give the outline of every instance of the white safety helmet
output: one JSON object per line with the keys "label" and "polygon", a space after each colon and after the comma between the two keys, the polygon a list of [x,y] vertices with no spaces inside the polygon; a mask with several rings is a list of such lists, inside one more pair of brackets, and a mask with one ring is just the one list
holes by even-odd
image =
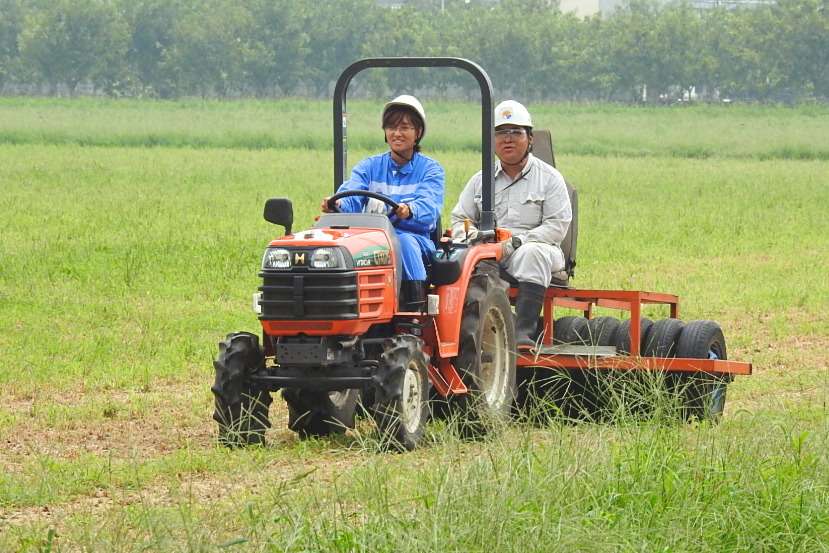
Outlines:
{"label": "white safety helmet", "polygon": [[501,125],[510,124],[532,128],[533,125],[528,110],[519,102],[512,100],[506,100],[497,105],[494,111],[494,127],[496,128]]}
{"label": "white safety helmet", "polygon": [[381,116],[381,120],[385,119],[386,113],[390,107],[397,106],[401,106],[414,109],[419,115],[423,124],[422,132],[418,140],[422,140],[423,136],[425,136],[426,128],[426,119],[425,112],[420,102],[414,97],[410,95],[402,95],[385,104]]}

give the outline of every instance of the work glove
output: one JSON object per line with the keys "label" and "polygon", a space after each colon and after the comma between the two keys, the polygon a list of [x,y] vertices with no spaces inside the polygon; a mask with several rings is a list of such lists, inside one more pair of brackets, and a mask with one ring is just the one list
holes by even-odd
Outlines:
{"label": "work glove", "polygon": [[501,260],[505,259],[512,255],[512,251],[513,252],[519,248],[525,242],[516,236],[511,237],[513,238],[508,238],[500,242],[501,246]]}
{"label": "work glove", "polygon": [[385,203],[377,199],[373,198],[369,198],[366,204],[365,211],[367,213],[373,213],[386,214],[389,208]]}
{"label": "work glove", "polygon": [[515,249],[521,245],[520,241],[516,240],[512,238],[507,239],[500,242],[502,250],[502,261],[508,258],[514,253]]}

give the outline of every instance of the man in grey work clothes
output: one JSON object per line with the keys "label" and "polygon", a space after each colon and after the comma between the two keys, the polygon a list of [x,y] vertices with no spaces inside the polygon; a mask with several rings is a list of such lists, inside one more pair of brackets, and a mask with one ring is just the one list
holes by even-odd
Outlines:
{"label": "man in grey work clothes", "polygon": [[[515,305],[516,321],[516,342],[519,350],[528,350],[535,346],[534,338],[546,291],[553,276],[566,279],[565,260],[560,245],[568,230],[573,215],[564,178],[556,169],[532,155],[532,122],[528,110],[518,102],[508,99],[497,106],[494,113],[495,136],[494,149],[498,159],[495,165],[494,206],[497,226],[511,230],[512,238],[502,242],[503,257],[500,262],[502,269],[518,281],[518,292]],[[478,172],[468,182],[451,214],[453,238],[472,241],[476,237],[480,221],[482,200],[482,173]],[[465,222],[470,221],[468,237],[465,231]]]}

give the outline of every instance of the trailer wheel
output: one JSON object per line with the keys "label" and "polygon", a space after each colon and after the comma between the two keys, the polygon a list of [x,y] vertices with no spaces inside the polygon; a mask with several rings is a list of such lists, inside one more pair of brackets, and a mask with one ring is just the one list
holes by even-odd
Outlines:
{"label": "trailer wheel", "polygon": [[518,371],[518,390],[514,412],[520,420],[526,421],[539,425],[543,425],[557,419],[574,420],[579,419],[583,409],[583,378],[582,371],[544,367],[524,367]]}
{"label": "trailer wheel", "polygon": [[[645,420],[651,417],[655,396],[660,397],[664,395],[664,379],[656,379],[649,371],[633,370],[614,375],[614,394],[613,401],[619,413],[637,420]],[[629,356],[631,352],[631,318],[622,321],[616,332],[614,343],[618,356]],[[653,321],[647,318],[640,318],[640,339],[639,356],[645,355],[645,346],[648,342],[648,334],[653,326]]]}
{"label": "trailer wheel", "polygon": [[377,402],[374,408],[374,416],[383,444],[390,447],[411,451],[417,447],[424,434],[429,412],[429,400],[430,382],[428,372],[429,360],[423,350],[423,341],[415,336],[403,335],[385,340],[379,373],[383,384],[376,392]]}
{"label": "trailer wheel", "polygon": [[[677,396],[677,373],[673,371],[648,371],[639,376],[642,392],[640,412],[645,416],[650,416],[655,413],[664,413],[670,418],[674,418],[677,400],[682,401]],[[676,356],[676,347],[685,324],[681,319],[665,318],[656,321],[647,334],[643,350],[643,357],[672,358]]]}
{"label": "trailer wheel", "polygon": [[[597,422],[608,418],[609,412],[618,394],[617,385],[614,378],[610,377],[606,371],[598,370],[582,370],[575,380],[581,383],[581,393],[576,416],[585,419]],[[586,344],[594,346],[610,346],[614,344],[616,332],[621,324],[620,320],[614,317],[606,316],[601,316],[587,320],[586,331],[587,337]]]}
{"label": "trailer wheel", "polygon": [[553,340],[554,344],[572,344],[583,345],[587,343],[589,335],[587,328],[588,322],[586,318],[579,316],[565,316],[554,321],[553,328]]}
{"label": "trailer wheel", "polygon": [[286,402],[289,413],[288,428],[297,433],[300,438],[304,439],[315,436],[325,436],[345,433],[347,428],[354,428],[357,403],[359,396],[359,391],[355,389],[336,391],[323,391],[294,388],[286,388],[282,390],[282,397]]}
{"label": "trailer wheel", "polygon": [[651,357],[664,358],[675,357],[676,347],[681,334],[685,325],[680,319],[668,318],[657,320],[652,326],[648,335],[644,350],[644,356]]}
{"label": "trailer wheel", "polygon": [[250,375],[265,371],[265,361],[264,348],[260,346],[258,336],[247,332],[227,334],[226,340],[219,342],[219,357],[214,361],[215,381],[211,389],[214,395],[215,403],[214,419],[219,425],[219,443],[230,448],[264,443],[264,432],[271,426],[268,417],[269,407],[272,401],[269,391],[253,385],[250,381]]}
{"label": "trailer wheel", "polygon": [[[682,372],[677,379],[685,400],[683,411],[686,419],[708,420],[715,423],[721,419],[724,409],[728,384],[731,380],[731,375],[725,374],[721,375],[704,372]],[[716,322],[707,320],[695,320],[689,322],[683,330],[676,348],[676,357],[699,359],[727,359],[726,345],[722,330]]]}
{"label": "trailer wheel", "polygon": [[[623,320],[616,332],[614,343],[618,355],[630,355],[631,349],[631,319]],[[648,335],[654,323],[651,319],[645,318],[640,318],[640,341],[639,356],[643,355],[644,347],[648,342]]]}
{"label": "trailer wheel", "polygon": [[615,337],[621,322],[620,320],[614,317],[606,316],[601,316],[589,320],[587,326],[588,335],[591,344],[598,346],[610,346],[614,345]]}
{"label": "trailer wheel", "polygon": [[494,424],[509,415],[516,391],[516,352],[514,322],[505,283],[500,280],[497,269],[479,271],[473,274],[468,285],[460,326],[458,355],[453,361],[469,392],[454,397],[449,406],[458,413],[461,433],[466,436],[484,435],[494,428]]}
{"label": "trailer wheel", "polygon": [[[594,418],[596,401],[588,382],[588,372],[580,369],[563,369],[554,371],[544,392],[545,401],[568,420],[590,420]],[[588,327],[589,321],[583,316],[564,316],[554,321],[553,330],[553,343],[557,345],[590,345],[590,332]]]}

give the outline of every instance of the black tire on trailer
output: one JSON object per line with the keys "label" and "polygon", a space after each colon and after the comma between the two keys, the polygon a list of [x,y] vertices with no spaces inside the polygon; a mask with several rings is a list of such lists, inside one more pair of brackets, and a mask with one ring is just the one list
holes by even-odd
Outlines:
{"label": "black tire on trailer", "polygon": [[[642,412],[649,414],[662,411],[669,419],[674,419],[677,415],[677,405],[682,401],[676,392],[679,375],[676,371],[671,371],[666,368],[664,372],[652,372],[644,373],[641,378],[643,384],[642,405]],[[665,318],[655,321],[647,335],[643,356],[661,358],[672,358],[676,356],[676,347],[685,324],[681,319]]]}
{"label": "black tire on trailer", "polygon": [[473,437],[487,434],[509,415],[516,393],[516,353],[514,320],[508,296],[506,283],[500,280],[497,267],[482,263],[475,271],[469,281],[460,324],[458,357],[454,358],[453,363],[469,392],[454,396],[447,406],[457,418],[461,435],[465,437]]}
{"label": "black tire on trailer", "polygon": [[[616,332],[614,343],[618,355],[630,355],[631,347],[631,318],[623,320]],[[647,336],[654,323],[650,318],[640,318],[640,341],[639,356],[643,355],[644,350],[644,346],[647,342]]]}
{"label": "black tire on trailer", "polygon": [[618,318],[607,316],[600,316],[589,320],[587,326],[588,334],[591,344],[598,346],[612,346],[615,342],[615,337],[621,322]]}
{"label": "black tire on trailer", "polygon": [[647,318],[642,321],[641,337],[640,352],[640,357],[645,349],[647,344],[650,342],[650,338],[653,327],[655,323],[650,319]]}
{"label": "black tire on trailer", "polygon": [[565,344],[582,345],[587,344],[589,335],[587,328],[588,322],[586,318],[579,316],[565,316],[554,321],[553,328],[553,344]]}
{"label": "black tire on trailer", "polygon": [[384,351],[381,358],[379,374],[382,384],[375,392],[376,402],[374,408],[374,416],[380,435],[381,443],[386,447],[410,451],[416,448],[423,437],[429,413],[429,396],[431,384],[428,372],[429,359],[422,349],[424,344],[421,339],[411,335],[398,335],[384,341]]}
{"label": "black tire on trailer", "polygon": [[[579,369],[563,369],[554,373],[551,378],[551,383],[546,395],[567,420],[575,421],[584,420],[593,420],[595,413],[595,400],[588,385],[588,371]],[[564,316],[554,321],[553,330],[553,344],[558,345],[587,345],[591,342],[587,318],[580,316]]]}
{"label": "black tire on trailer", "polygon": [[227,334],[226,340],[219,342],[219,357],[214,361],[215,381],[211,388],[215,401],[214,419],[219,425],[219,443],[230,448],[250,445],[263,444],[265,431],[270,425],[268,414],[272,399],[269,391],[254,385],[249,379],[252,375],[265,373],[265,354],[257,335],[245,332]]}
{"label": "black tire on trailer", "polygon": [[317,436],[327,436],[333,434],[343,434],[349,428],[354,428],[357,404],[359,397],[359,390],[351,389],[336,391],[323,391],[294,388],[284,388],[282,392],[282,397],[286,402],[289,414],[288,428],[297,433],[301,439]]}
{"label": "black tire on trailer", "polygon": [[[625,415],[637,419],[648,419],[651,415],[652,396],[657,387],[646,371],[636,370],[630,370],[617,375],[618,396],[623,404],[621,408]],[[622,322],[616,333],[614,345],[619,356],[629,356],[631,348],[631,319],[629,318]],[[655,323],[650,319],[642,317],[640,321],[640,344],[638,355],[643,356],[648,334]]]}
{"label": "black tire on trailer", "polygon": [[[704,372],[682,372],[677,380],[685,399],[683,411],[686,419],[708,420],[715,423],[719,422],[723,414],[728,383],[733,379],[730,374],[715,374]],[[676,348],[676,357],[698,359],[727,359],[726,343],[721,328],[716,322],[708,320],[689,321],[683,330]]]}
{"label": "black tire on trailer", "polygon": [[647,341],[644,350],[644,356],[651,357],[666,358],[675,357],[676,347],[685,324],[681,319],[669,318],[665,318],[655,322],[648,333]]}
{"label": "black tire on trailer", "polygon": [[[581,403],[581,416],[589,420],[598,421],[607,419],[617,393],[615,380],[607,371],[599,370],[582,370],[583,388]],[[618,318],[607,316],[600,316],[588,320],[586,329],[587,333],[587,344],[595,346],[614,346],[615,336],[621,323]]]}
{"label": "black tire on trailer", "polygon": [[579,418],[583,401],[583,381],[578,379],[583,378],[582,371],[545,367],[525,367],[518,370],[519,378],[515,412],[519,419],[538,425],[543,425],[555,420],[575,420]]}
{"label": "black tire on trailer", "polygon": [[516,369],[516,396],[513,407],[513,414],[520,420],[527,420],[535,422],[541,422],[541,414],[538,406],[546,392],[547,385],[546,381],[549,370],[544,367],[524,367]]}

